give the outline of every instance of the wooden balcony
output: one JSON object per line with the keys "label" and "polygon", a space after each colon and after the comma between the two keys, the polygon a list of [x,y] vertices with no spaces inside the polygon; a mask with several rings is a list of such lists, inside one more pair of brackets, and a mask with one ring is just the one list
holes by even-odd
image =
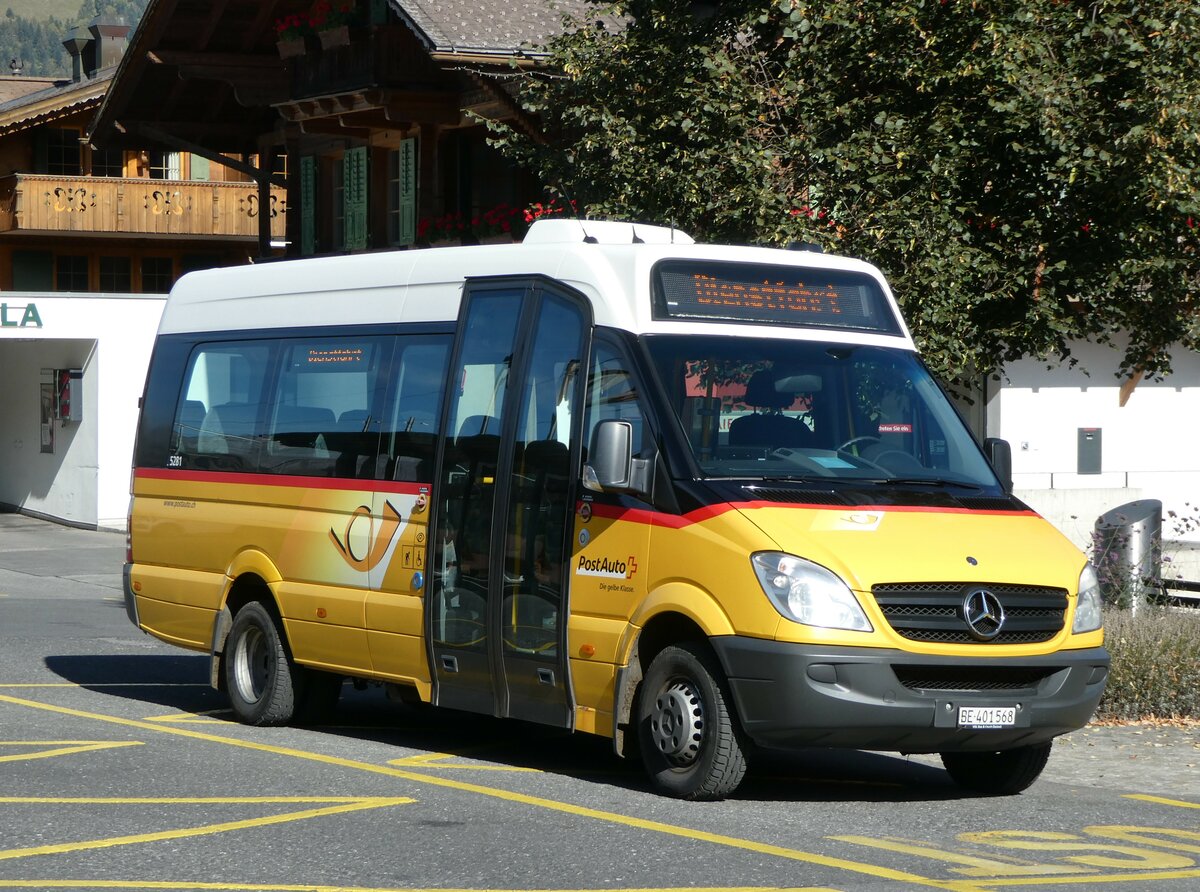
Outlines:
{"label": "wooden balcony", "polygon": [[[0,232],[71,232],[78,233],[215,237],[256,239],[258,235],[259,198],[255,183],[244,183],[20,174],[0,178]],[[271,187],[271,237],[285,238],[286,189]]]}

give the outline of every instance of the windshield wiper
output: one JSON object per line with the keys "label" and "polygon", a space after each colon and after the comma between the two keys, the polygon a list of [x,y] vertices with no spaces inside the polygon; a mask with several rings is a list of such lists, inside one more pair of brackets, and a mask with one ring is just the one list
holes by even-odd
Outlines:
{"label": "windshield wiper", "polygon": [[941,488],[948,488],[952,487],[968,489],[981,492],[985,487],[970,482],[929,477],[888,477],[886,478],[871,478],[867,482],[879,484],[894,485],[923,485]]}

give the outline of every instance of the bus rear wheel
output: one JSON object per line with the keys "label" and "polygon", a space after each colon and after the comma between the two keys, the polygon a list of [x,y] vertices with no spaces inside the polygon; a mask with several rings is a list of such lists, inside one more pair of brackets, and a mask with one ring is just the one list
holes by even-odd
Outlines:
{"label": "bus rear wheel", "polygon": [[687,800],[711,800],[723,798],[735,790],[745,775],[746,761],[721,670],[708,650],[701,643],[666,647],[653,660],[643,680],[637,708],[637,734],[643,762],[654,786],[662,793]]}
{"label": "bus rear wheel", "polygon": [[1027,789],[1039,776],[1047,763],[1051,749],[1051,742],[994,752],[949,752],[941,754],[943,765],[954,781],[960,786],[972,791],[988,795],[1015,795]]}
{"label": "bus rear wheel", "polygon": [[280,621],[273,612],[256,600],[244,605],[235,615],[224,652],[224,666],[227,688],[234,714],[243,723],[260,726],[286,724],[295,713],[303,671],[294,664],[287,649]]}

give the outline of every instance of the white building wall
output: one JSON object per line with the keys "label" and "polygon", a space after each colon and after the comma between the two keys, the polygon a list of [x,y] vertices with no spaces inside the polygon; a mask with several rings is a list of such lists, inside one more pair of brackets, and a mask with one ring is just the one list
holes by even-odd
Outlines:
{"label": "white building wall", "polygon": [[[1110,509],[1138,499],[1156,499],[1164,503],[1164,540],[1200,542],[1200,530],[1184,530],[1186,518],[1200,522],[1200,441],[1200,354],[1178,349],[1173,357],[1174,372],[1163,381],[1140,381],[1123,407],[1119,404],[1122,381],[1115,376],[1122,357],[1122,348],[1085,344],[1071,347],[1080,364],[1072,369],[1027,359],[1007,366],[1005,381],[991,384],[987,406],[987,433],[1007,439],[1012,446],[1015,493],[1086,550],[1097,518]],[[1101,474],[1079,474],[1078,445],[1080,428],[1098,428],[1101,442]],[[1200,581],[1200,566],[1175,568],[1178,577]]]}
{"label": "white building wall", "polygon": [[[138,415],[138,405],[165,295],[91,295],[48,293],[0,292],[5,309],[0,314],[0,411],[0,503],[38,515],[86,526],[123,527],[128,503],[129,476]],[[41,452],[41,385],[44,369],[82,368],[83,419],[78,422],[54,421],[55,450],[50,454]],[[40,325],[35,325],[25,307],[34,304]]]}

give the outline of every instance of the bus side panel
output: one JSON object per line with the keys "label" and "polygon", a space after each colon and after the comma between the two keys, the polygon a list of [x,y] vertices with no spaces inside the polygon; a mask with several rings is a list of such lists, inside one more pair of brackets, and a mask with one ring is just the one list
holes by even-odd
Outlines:
{"label": "bus side panel", "polygon": [[203,578],[222,581],[220,585],[166,588],[144,593],[169,604],[205,608],[207,615],[183,611],[194,627],[174,632],[177,637],[209,643],[216,611],[220,609],[226,571],[238,576],[239,554],[249,551],[261,552],[282,581],[274,588],[297,661],[362,672],[371,670],[364,623],[367,571],[353,559],[364,552],[371,535],[372,518],[355,513],[372,499],[370,492],[304,486],[302,480],[254,475],[210,475],[168,472],[138,475],[135,485],[134,534],[137,550],[133,578],[135,585],[167,565],[197,572]]}
{"label": "bus side panel", "polygon": [[140,566],[135,577],[135,595],[141,628],[156,637],[190,649],[207,650],[211,642],[211,632],[218,600],[226,582],[225,574],[154,566]]}

